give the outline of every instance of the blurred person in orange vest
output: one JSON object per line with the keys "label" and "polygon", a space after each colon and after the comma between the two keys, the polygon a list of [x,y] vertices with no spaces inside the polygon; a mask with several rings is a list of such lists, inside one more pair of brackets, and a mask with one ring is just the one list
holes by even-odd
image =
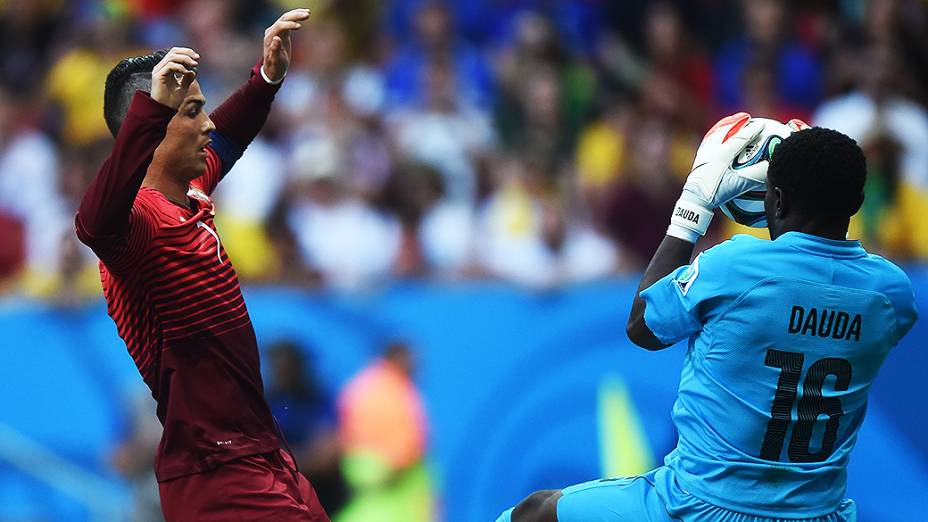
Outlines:
{"label": "blurred person in orange vest", "polygon": [[354,491],[354,497],[349,505],[333,519],[337,522],[349,522],[375,519],[384,522],[412,522],[432,520],[431,482],[424,461],[427,439],[426,417],[421,395],[412,380],[414,369],[413,354],[404,342],[392,342],[383,355],[351,379],[345,386],[338,399],[339,431],[345,457],[343,466],[346,476]]}
{"label": "blurred person in orange vest", "polygon": [[424,456],[427,436],[425,412],[419,392],[412,381],[414,366],[412,353],[404,343],[392,342],[383,355],[349,381],[338,399],[340,434],[343,444],[347,451],[360,451],[374,454],[382,458],[393,470],[400,470],[416,463]]}

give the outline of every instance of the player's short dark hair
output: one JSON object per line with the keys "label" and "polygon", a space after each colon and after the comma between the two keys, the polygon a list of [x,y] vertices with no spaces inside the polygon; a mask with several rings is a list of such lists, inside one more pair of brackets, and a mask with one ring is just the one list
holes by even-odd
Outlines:
{"label": "player's short dark hair", "polygon": [[866,174],[866,161],[862,150],[853,139],[837,131],[818,127],[792,133],[777,146],[768,167],[768,177],[772,185],[789,193],[803,211],[811,215],[846,218],[855,214],[861,206]]}
{"label": "player's short dark hair", "polygon": [[169,49],[161,49],[147,55],[131,57],[122,60],[111,70],[106,79],[104,97],[104,116],[107,126],[114,137],[116,136],[128,110],[129,105],[136,90],[151,92],[151,72],[167,53]]}

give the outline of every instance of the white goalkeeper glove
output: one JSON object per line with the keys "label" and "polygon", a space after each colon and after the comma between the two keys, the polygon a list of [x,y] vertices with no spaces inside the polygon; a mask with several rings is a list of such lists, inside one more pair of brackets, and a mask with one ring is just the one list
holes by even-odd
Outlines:
{"label": "white goalkeeper glove", "polygon": [[763,162],[734,170],[732,166],[733,161],[763,129],[764,123],[751,120],[749,114],[742,112],[724,118],[715,124],[707,133],[697,151],[692,169],[684,185],[682,193],[675,206],[667,232],[668,235],[694,243],[705,234],[712,219],[714,210],[731,199],[765,182],[767,163]]}
{"label": "white goalkeeper glove", "polygon": [[811,128],[807,123],[802,120],[797,118],[793,118],[787,122],[787,126],[794,132]]}

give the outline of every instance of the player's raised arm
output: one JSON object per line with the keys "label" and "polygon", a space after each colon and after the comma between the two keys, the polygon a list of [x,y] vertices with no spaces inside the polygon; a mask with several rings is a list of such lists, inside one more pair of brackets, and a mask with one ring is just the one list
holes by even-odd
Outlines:
{"label": "player's raised arm", "polygon": [[763,123],[751,120],[748,113],[738,113],[722,119],[709,130],[698,149],[691,172],[684,186],[682,195],[676,203],[666,235],[653,256],[643,276],[636,292],[626,328],[630,340],[641,347],[651,350],[665,349],[669,344],[660,340],[645,322],[646,301],[641,294],[646,289],[680,267],[689,264],[696,241],[706,233],[715,209],[736,195],[745,191],[752,182],[763,181],[767,163],[750,166],[733,175],[730,171],[731,162],[763,129]]}
{"label": "player's raised arm", "polygon": [[310,10],[301,8],[286,12],[264,32],[262,59],[253,67],[250,79],[209,115],[216,126],[212,147],[222,161],[222,175],[228,171],[263,127],[270,110],[273,99],[285,76],[291,60],[291,32],[300,29],[310,15]]}
{"label": "player's raised arm", "polygon": [[115,138],[113,149],[82,198],[76,219],[78,238],[93,247],[102,240],[123,234],[128,230],[132,206],[156,150],[165,136],[167,127],[195,77],[199,56],[194,50],[186,48],[172,48],[147,55],[125,59],[110,72],[106,84],[104,115],[108,126]]}

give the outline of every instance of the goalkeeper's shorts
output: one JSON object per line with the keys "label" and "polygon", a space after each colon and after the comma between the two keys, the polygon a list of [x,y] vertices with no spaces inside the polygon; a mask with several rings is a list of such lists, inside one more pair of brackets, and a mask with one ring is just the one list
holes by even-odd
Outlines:
{"label": "goalkeeper's shorts", "polygon": [[[688,493],[677,485],[669,468],[661,467],[644,475],[614,479],[597,480],[565,488],[557,504],[558,522],[678,522],[682,520],[689,522],[784,522],[801,519],[770,518],[740,513],[709,504]],[[816,518],[802,518],[801,522],[856,522],[856,506],[852,500],[846,498],[835,512]],[[496,522],[510,522],[512,509],[503,514]],[[655,484],[661,484],[661,494]]]}

